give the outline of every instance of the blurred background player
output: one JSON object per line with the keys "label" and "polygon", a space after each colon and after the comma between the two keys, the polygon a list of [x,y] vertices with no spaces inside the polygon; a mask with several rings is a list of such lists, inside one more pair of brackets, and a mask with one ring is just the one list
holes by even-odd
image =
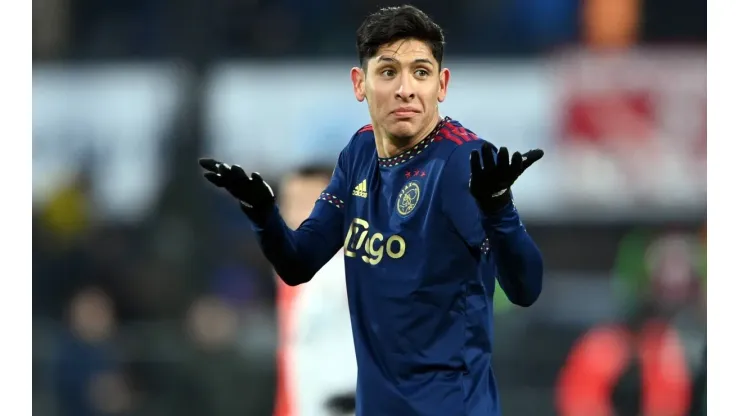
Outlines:
{"label": "blurred background player", "polygon": [[[351,414],[354,409],[354,394],[356,383],[357,371],[347,298],[343,257],[340,250],[316,275],[310,285],[289,286],[277,278],[277,303],[279,328],[278,371],[278,386],[275,416],[325,416],[337,414]],[[278,203],[287,225],[294,230],[309,216],[316,200],[329,183],[332,173],[332,166],[308,165],[291,173],[284,178],[279,189]]]}
{"label": "blurred background player", "polygon": [[68,307],[69,327],[64,333],[56,375],[59,389],[64,392],[60,401],[60,413],[65,416],[92,416],[100,414],[121,415],[131,411],[133,406],[133,397],[124,369],[116,359],[118,352],[116,342],[118,334],[114,306],[111,298],[102,290],[96,287],[86,287],[74,295]]}
{"label": "blurred background player", "polygon": [[556,388],[557,401],[561,416],[640,415],[682,416],[699,414],[703,403],[701,375],[705,373],[706,351],[702,334],[706,331],[705,305],[706,249],[700,235],[669,229],[658,234],[636,229],[624,237],[615,261],[614,284],[621,307],[622,319],[611,322],[602,322],[586,331],[574,344],[563,366]]}

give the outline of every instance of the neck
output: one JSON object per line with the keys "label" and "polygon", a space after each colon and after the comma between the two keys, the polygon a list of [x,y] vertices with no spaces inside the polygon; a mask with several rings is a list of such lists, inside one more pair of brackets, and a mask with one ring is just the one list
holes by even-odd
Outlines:
{"label": "neck", "polygon": [[382,158],[388,158],[396,156],[411,148],[428,136],[436,127],[440,120],[439,114],[432,118],[429,124],[416,135],[410,138],[397,138],[380,129],[376,123],[373,123],[373,128],[375,132],[383,132],[380,134],[375,134],[375,139],[378,156]]}

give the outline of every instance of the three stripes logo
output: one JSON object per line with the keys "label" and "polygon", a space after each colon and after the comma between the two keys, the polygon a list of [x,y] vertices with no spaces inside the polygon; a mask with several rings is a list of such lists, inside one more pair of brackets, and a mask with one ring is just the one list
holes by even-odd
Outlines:
{"label": "three stripes logo", "polygon": [[361,183],[356,186],[352,192],[352,196],[357,196],[363,198],[367,198],[367,182],[365,178]]}

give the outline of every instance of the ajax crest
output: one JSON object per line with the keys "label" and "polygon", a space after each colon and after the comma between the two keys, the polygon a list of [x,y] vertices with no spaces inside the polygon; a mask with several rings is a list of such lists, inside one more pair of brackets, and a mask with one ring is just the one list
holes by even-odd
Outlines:
{"label": "ajax crest", "polygon": [[396,206],[397,212],[404,217],[409,215],[416,207],[420,199],[420,195],[421,191],[419,183],[415,181],[410,181],[404,185],[399,194],[397,199]]}

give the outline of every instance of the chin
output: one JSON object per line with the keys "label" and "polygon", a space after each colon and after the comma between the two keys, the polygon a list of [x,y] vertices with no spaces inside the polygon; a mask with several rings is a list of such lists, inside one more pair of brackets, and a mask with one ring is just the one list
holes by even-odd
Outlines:
{"label": "chin", "polygon": [[400,138],[407,138],[409,139],[415,136],[420,130],[418,126],[414,122],[410,121],[402,120],[394,122],[392,126],[388,130],[389,133],[395,137]]}

